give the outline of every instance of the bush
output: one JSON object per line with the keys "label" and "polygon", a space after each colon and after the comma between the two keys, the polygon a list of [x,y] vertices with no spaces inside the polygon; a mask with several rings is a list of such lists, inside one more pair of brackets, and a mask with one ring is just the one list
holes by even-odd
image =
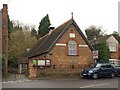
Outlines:
{"label": "bush", "polygon": [[37,77],[48,77],[52,78],[57,77],[57,78],[64,77],[79,77],[81,72],[81,69],[44,69],[42,70],[38,69],[37,72]]}
{"label": "bush", "polygon": [[8,66],[13,68],[17,68],[17,62],[16,58],[12,58],[8,60]]}

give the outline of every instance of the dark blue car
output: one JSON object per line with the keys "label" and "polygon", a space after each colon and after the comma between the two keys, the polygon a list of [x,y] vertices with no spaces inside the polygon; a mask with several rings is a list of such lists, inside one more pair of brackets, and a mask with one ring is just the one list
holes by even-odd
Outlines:
{"label": "dark blue car", "polygon": [[85,77],[90,77],[94,79],[96,79],[100,77],[101,77],[105,76],[103,77],[109,76],[113,78],[114,78],[117,72],[115,67],[109,63],[98,63],[96,64],[92,67],[88,68],[84,70],[83,69],[82,75],[85,79]]}

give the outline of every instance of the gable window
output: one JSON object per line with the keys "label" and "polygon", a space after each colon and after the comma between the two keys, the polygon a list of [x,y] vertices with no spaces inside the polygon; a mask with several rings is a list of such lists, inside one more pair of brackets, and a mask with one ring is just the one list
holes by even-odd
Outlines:
{"label": "gable window", "polygon": [[77,46],[76,41],[73,40],[69,40],[68,45],[68,55],[77,55]]}
{"label": "gable window", "polygon": [[115,52],[116,50],[116,44],[109,44],[109,49],[111,52]]}

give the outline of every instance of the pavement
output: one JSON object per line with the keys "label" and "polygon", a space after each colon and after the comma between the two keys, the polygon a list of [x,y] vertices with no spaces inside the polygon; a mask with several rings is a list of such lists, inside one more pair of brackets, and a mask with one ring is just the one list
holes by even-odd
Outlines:
{"label": "pavement", "polygon": [[4,78],[3,77],[2,82],[12,81],[21,80],[27,80],[29,79],[25,76],[27,75],[21,74],[10,74],[8,78]]}
{"label": "pavement", "polygon": [[25,82],[37,81],[42,80],[61,80],[59,81],[64,80],[77,80],[81,77],[45,77],[31,78],[27,78],[26,75],[22,74],[10,74],[8,78],[6,78],[2,79],[2,84],[16,83]]}

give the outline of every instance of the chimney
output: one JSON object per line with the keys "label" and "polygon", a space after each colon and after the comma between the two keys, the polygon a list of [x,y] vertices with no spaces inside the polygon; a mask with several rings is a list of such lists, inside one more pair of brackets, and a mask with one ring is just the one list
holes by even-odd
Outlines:
{"label": "chimney", "polygon": [[8,9],[7,4],[3,4],[2,15],[3,28],[3,29],[7,29],[8,25]]}
{"label": "chimney", "polygon": [[7,11],[7,8],[8,10],[7,4],[3,4],[3,10]]}
{"label": "chimney", "polygon": [[54,25],[50,25],[49,28],[49,35],[53,32],[55,27],[52,26]]}

